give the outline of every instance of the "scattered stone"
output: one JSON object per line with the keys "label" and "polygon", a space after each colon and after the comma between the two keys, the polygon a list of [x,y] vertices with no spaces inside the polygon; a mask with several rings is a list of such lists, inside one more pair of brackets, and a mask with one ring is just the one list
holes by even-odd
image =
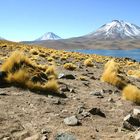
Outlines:
{"label": "scattered stone", "polygon": [[67,125],[72,126],[74,126],[78,124],[78,120],[76,116],[70,116],[72,117],[68,117],[64,119],[64,123]]}
{"label": "scattered stone", "polygon": [[90,83],[86,81],[82,83],[84,84],[84,85],[89,87],[89,85]]}
{"label": "scattered stone", "polygon": [[49,140],[47,136],[42,136],[41,140]]}
{"label": "scattered stone", "polygon": [[88,72],[87,74],[91,75],[95,74],[93,72]]}
{"label": "scattered stone", "polygon": [[56,99],[58,98],[54,99],[51,99],[51,104],[60,105],[61,103],[60,99]]}
{"label": "scattered stone", "polygon": [[84,106],[78,106],[77,113],[80,114],[85,110]]}
{"label": "scattered stone", "polygon": [[73,134],[63,133],[58,133],[55,138],[55,140],[76,140],[75,136],[71,135]]}
{"label": "scattered stone", "polygon": [[45,128],[41,130],[41,132],[42,134],[51,133],[51,129],[47,128]]}
{"label": "scattered stone", "polygon": [[140,109],[135,109],[134,107],[133,111],[133,115],[136,115],[134,116],[140,115]]}
{"label": "scattered stone", "polygon": [[74,89],[75,88],[70,88],[69,91],[70,89],[70,93],[76,93]]}
{"label": "scattered stone", "polygon": [[112,94],[114,92],[110,89],[108,89],[104,90],[103,88],[102,92],[105,93]]}
{"label": "scattered stone", "polygon": [[137,129],[135,127],[128,122],[126,121],[123,122],[123,126],[126,130],[127,129],[131,131],[135,131]]}
{"label": "scattered stone", "polygon": [[114,99],[110,97],[108,100],[108,102],[115,103]]}
{"label": "scattered stone", "polygon": [[35,135],[34,135],[23,140],[40,140],[40,136],[41,135],[37,134]]}
{"label": "scattered stone", "polygon": [[99,109],[101,108],[93,108],[90,110],[88,111],[93,115],[98,115],[102,117],[106,117],[106,115]]}
{"label": "scattered stone", "polygon": [[97,96],[99,98],[104,98],[103,93],[102,95],[102,91],[96,91],[94,92],[90,92],[90,95]]}
{"label": "scattered stone", "polygon": [[70,90],[68,86],[66,85],[61,85],[60,90],[64,92],[69,92]]}
{"label": "scattered stone", "polygon": [[21,131],[23,132],[15,133],[14,137],[17,139],[23,140],[24,139],[28,137],[30,137],[30,133],[27,131]]}
{"label": "scattered stone", "polygon": [[61,73],[58,75],[58,79],[72,79],[70,80],[76,79],[74,75],[70,74],[65,74]]}
{"label": "scattered stone", "polygon": [[89,117],[90,115],[90,113],[88,112],[84,111],[80,114],[84,117]]}
{"label": "scattered stone", "polygon": [[11,140],[13,139],[9,137],[5,137],[1,140]]}
{"label": "scattered stone", "polygon": [[3,92],[1,92],[0,95],[4,95],[2,96],[9,95],[7,93]]}
{"label": "scattered stone", "polygon": [[97,79],[93,76],[92,76],[89,78],[95,80]]}
{"label": "scattered stone", "polygon": [[135,140],[140,140],[140,131],[138,131],[135,135]]}
{"label": "scattered stone", "polygon": [[140,110],[138,109],[133,109],[133,112],[125,117],[124,118],[123,127],[129,130],[134,131],[138,128],[140,127]]}

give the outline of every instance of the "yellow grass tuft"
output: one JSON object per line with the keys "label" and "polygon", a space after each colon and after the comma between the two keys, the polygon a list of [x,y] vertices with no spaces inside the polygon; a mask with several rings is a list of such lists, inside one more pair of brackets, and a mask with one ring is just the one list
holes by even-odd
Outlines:
{"label": "yellow grass tuft", "polygon": [[93,66],[93,62],[92,58],[89,58],[84,61],[84,65],[88,67],[92,67]]}
{"label": "yellow grass tuft", "polygon": [[127,76],[128,75],[135,78],[140,78],[140,70],[130,70],[127,72]]}
{"label": "yellow grass tuft", "polygon": [[34,55],[38,55],[38,51],[36,49],[32,49],[31,48],[30,53]]}
{"label": "yellow grass tuft", "polygon": [[79,79],[82,81],[86,81],[88,79],[84,76],[80,76]]}
{"label": "yellow grass tuft", "polygon": [[43,87],[46,92],[46,90],[58,92],[59,86],[56,80],[54,79],[50,80],[43,86]]}
{"label": "yellow grass tuft", "polygon": [[7,59],[3,65],[2,64],[1,70],[7,72],[13,72],[17,70],[24,64],[29,65],[31,63],[30,60],[22,53],[17,51],[15,52]]}
{"label": "yellow grass tuft", "polygon": [[50,57],[49,57],[46,59],[50,62],[54,60],[54,58]]}
{"label": "yellow grass tuft", "polygon": [[53,80],[50,80],[43,85],[42,84],[38,82],[39,83],[34,83],[31,81],[27,81],[26,85],[29,89],[36,90],[41,91],[39,90],[43,91],[47,91],[58,92],[59,90],[59,86],[56,80],[55,79],[51,79]]}
{"label": "yellow grass tuft", "polygon": [[46,74],[52,76],[56,77],[57,78],[56,70],[54,65],[50,66],[49,65],[46,71]]}
{"label": "yellow grass tuft", "polygon": [[109,61],[105,64],[105,66],[104,71],[101,78],[101,81],[108,82],[108,83],[118,87],[118,88],[123,89],[126,85],[127,84],[124,79],[123,81],[122,79],[119,75],[119,67],[118,63],[117,63],[113,60]]}
{"label": "yellow grass tuft", "polygon": [[76,65],[75,65],[72,63],[65,63],[63,67],[68,70],[75,70],[76,69]]}
{"label": "yellow grass tuft", "polygon": [[129,85],[131,84],[128,85],[123,89],[122,94],[122,98],[126,100],[129,100],[138,104],[140,104],[140,89],[133,85]]}
{"label": "yellow grass tuft", "polygon": [[[17,52],[15,52],[8,58],[2,66],[2,71],[4,71],[8,74],[7,75],[5,78],[5,79],[7,82],[8,83],[13,84],[17,86],[25,87],[31,89],[45,91],[54,91],[54,92],[58,91],[58,85],[56,79],[57,76],[55,70],[54,66],[44,66],[44,67],[31,62],[26,56],[21,53]],[[46,73],[43,72],[46,71]]]}
{"label": "yellow grass tuft", "polygon": [[7,78],[6,76],[6,81],[9,83],[14,83],[15,84],[19,83],[21,86],[25,86],[25,84],[29,79],[29,75],[27,70],[25,69],[20,69],[20,70],[14,73],[8,73]]}

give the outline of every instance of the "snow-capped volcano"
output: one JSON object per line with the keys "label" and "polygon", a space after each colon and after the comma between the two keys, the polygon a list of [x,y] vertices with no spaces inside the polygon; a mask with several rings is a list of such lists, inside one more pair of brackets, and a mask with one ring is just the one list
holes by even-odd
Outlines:
{"label": "snow-capped volcano", "polygon": [[42,36],[35,40],[36,41],[50,40],[58,40],[62,38],[57,35],[51,32],[48,32],[46,33]]}
{"label": "snow-capped volcano", "polygon": [[100,27],[96,32],[88,34],[87,36],[90,37],[98,39],[121,39],[140,38],[140,27],[139,27],[136,25],[120,20],[114,20],[110,23],[108,23]]}

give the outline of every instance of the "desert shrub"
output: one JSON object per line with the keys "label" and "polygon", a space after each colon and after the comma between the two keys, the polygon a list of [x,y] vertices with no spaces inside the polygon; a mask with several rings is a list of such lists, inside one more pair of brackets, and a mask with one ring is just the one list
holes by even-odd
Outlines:
{"label": "desert shrub", "polygon": [[87,78],[85,76],[81,76],[78,78],[82,81],[87,81]]}
{"label": "desert shrub", "polygon": [[59,86],[56,80],[54,79],[52,79],[48,81],[43,87],[44,90],[46,91],[46,90],[58,92]]}
{"label": "desert shrub", "polygon": [[32,49],[31,48],[30,53],[34,55],[38,55],[38,51],[36,49]]}
{"label": "desert shrub", "polygon": [[32,81],[28,81],[26,84],[26,86],[30,89],[40,91],[47,91],[58,92],[59,90],[59,86],[56,80],[54,79],[52,79],[50,80],[44,84],[38,83],[40,82],[34,83]]}
{"label": "desert shrub", "polygon": [[68,70],[75,70],[76,69],[76,65],[75,65],[72,63],[65,63],[63,67]]}
{"label": "desert shrub", "polygon": [[21,86],[25,86],[27,84],[25,84],[29,79],[29,74],[27,70],[25,69],[20,69],[20,70],[14,73],[8,73],[7,78],[6,76],[6,81],[9,83],[14,83],[15,84],[19,83]]}
{"label": "desert shrub", "polygon": [[[54,92],[58,91],[58,85],[56,79],[55,69],[52,67],[54,66],[46,67],[47,66],[43,67],[39,66],[36,64],[31,62],[26,56],[21,53],[17,52],[15,52],[8,58],[2,66],[1,70],[7,73],[5,79],[8,83],[13,84],[17,86],[26,87],[26,88],[39,90],[46,91],[54,91]],[[45,69],[46,73],[43,72]],[[53,77],[50,77],[51,76]]]}
{"label": "desert shrub", "polygon": [[84,61],[84,65],[88,67],[92,67],[93,66],[93,62],[92,58],[89,58]]}
{"label": "desert shrub", "polygon": [[47,60],[50,62],[54,60],[52,57],[48,57]]}
{"label": "desert shrub", "polygon": [[62,61],[67,60],[67,56],[63,56],[59,59]]}
{"label": "desert shrub", "polygon": [[55,71],[55,66],[53,65],[51,66],[49,66],[46,70],[46,74],[52,76],[57,77],[56,70]]}
{"label": "desert shrub", "polygon": [[40,58],[41,57],[44,57],[45,59],[46,55],[45,53],[39,53]]}
{"label": "desert shrub", "polygon": [[108,82],[108,83],[113,85],[121,89],[123,89],[126,85],[127,84],[125,80],[124,81],[123,77],[119,76],[119,67],[118,63],[117,63],[113,60],[109,61],[105,64],[105,66],[104,71],[101,78],[101,81]]}
{"label": "desert shrub", "polygon": [[127,75],[132,76],[130,77],[140,78],[140,70],[129,70],[127,73]]}
{"label": "desert shrub", "polygon": [[128,85],[123,89],[122,94],[122,98],[126,100],[129,100],[136,103],[140,104],[140,89],[133,85],[130,84]]}
{"label": "desert shrub", "polygon": [[11,72],[11,73],[16,71],[20,69],[22,66],[23,68],[23,65],[31,66],[31,63],[29,59],[22,53],[18,52],[14,52],[5,62],[2,66],[1,69],[3,71],[7,72]]}

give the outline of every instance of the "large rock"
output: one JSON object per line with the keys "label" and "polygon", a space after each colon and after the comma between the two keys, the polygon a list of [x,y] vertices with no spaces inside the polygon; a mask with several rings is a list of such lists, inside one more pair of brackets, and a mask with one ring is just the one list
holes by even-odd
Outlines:
{"label": "large rock", "polygon": [[76,140],[75,136],[71,135],[73,134],[63,133],[58,133],[55,138],[55,140]]}
{"label": "large rock", "polygon": [[125,117],[124,118],[123,127],[129,130],[134,131],[138,128],[140,128],[140,110],[138,109],[133,109],[132,113],[130,114]]}
{"label": "large rock", "polygon": [[64,119],[64,123],[67,125],[72,126],[74,126],[78,124],[78,120],[76,116],[70,116],[72,117],[68,117]]}

